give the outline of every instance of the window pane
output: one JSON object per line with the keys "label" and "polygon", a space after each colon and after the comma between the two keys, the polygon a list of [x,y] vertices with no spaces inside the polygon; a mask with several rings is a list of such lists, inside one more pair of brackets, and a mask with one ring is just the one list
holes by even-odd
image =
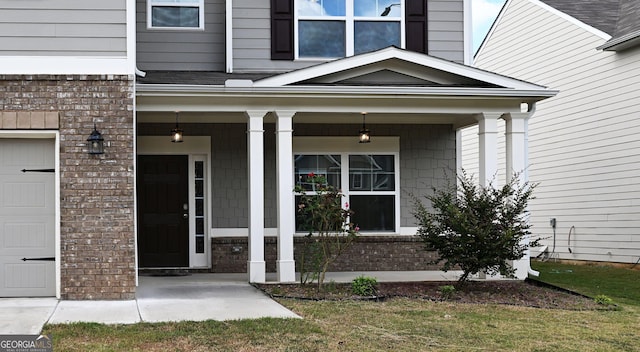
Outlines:
{"label": "window pane", "polygon": [[350,198],[350,208],[354,213],[350,221],[360,228],[360,231],[395,231],[395,211],[394,202],[395,196],[391,195],[385,195],[381,196],[373,195],[360,195],[356,196],[352,195]]}
{"label": "window pane", "polygon": [[202,161],[196,161],[195,164],[195,178],[203,178],[204,174],[204,168],[203,170],[204,164]]}
{"label": "window pane", "polygon": [[174,27],[197,28],[199,27],[199,7],[174,7],[170,6],[166,7],[160,6],[154,6],[152,9],[152,27]]}
{"label": "window pane", "polygon": [[358,21],[354,23],[354,53],[359,54],[380,49],[390,46],[395,46],[400,47],[400,22],[362,21]]}
{"label": "window pane", "polygon": [[[399,0],[359,0],[354,2],[354,15],[357,17],[379,17],[383,15],[387,17],[400,17],[401,13],[401,6]],[[385,13],[388,6],[388,13]]]}
{"label": "window pane", "polygon": [[299,57],[323,57],[332,58],[345,56],[345,23],[342,21],[299,21]]}
{"label": "window pane", "polygon": [[339,189],[341,187],[340,180],[340,172],[341,168],[340,159],[340,155],[296,155],[294,160],[295,168],[295,183],[303,187],[307,190],[311,190],[312,186],[308,179],[311,173],[321,176],[324,176],[329,184]]}
{"label": "window pane", "polygon": [[303,16],[345,16],[345,0],[296,0],[296,10],[298,15]]}
{"label": "window pane", "polygon": [[349,155],[349,189],[352,191],[395,191],[394,155]]}

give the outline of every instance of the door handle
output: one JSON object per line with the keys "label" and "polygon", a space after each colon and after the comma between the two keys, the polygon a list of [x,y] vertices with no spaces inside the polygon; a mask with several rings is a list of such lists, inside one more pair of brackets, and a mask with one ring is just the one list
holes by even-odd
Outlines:
{"label": "door handle", "polygon": [[184,219],[188,219],[189,216],[188,211],[188,203],[183,203],[183,206],[182,207],[184,211],[183,216]]}

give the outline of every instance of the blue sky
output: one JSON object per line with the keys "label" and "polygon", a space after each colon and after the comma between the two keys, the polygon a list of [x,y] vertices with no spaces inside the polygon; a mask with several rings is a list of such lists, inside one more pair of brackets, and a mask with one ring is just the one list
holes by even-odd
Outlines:
{"label": "blue sky", "polygon": [[481,43],[494,20],[506,0],[472,0],[473,46],[474,53]]}

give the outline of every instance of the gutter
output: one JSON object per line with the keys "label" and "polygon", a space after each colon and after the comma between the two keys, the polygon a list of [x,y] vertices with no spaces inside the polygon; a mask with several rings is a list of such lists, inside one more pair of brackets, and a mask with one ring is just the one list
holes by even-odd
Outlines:
{"label": "gutter", "polygon": [[526,98],[549,98],[557,95],[559,91],[546,89],[536,90],[522,90],[507,88],[472,88],[450,87],[363,87],[337,86],[295,86],[273,87],[256,87],[245,85],[241,86],[201,85],[155,84],[137,84],[137,92],[139,96],[155,96],[178,95],[188,96],[193,95],[213,96],[220,95],[234,95],[269,96],[306,96],[329,95],[343,96],[346,94],[354,96],[375,95],[411,96],[466,97],[482,97],[513,98],[517,97]]}
{"label": "gutter", "polygon": [[603,44],[603,45],[596,47],[597,50],[610,51],[614,51],[623,50],[636,45],[640,45],[640,30],[638,30],[620,37],[613,38]]}

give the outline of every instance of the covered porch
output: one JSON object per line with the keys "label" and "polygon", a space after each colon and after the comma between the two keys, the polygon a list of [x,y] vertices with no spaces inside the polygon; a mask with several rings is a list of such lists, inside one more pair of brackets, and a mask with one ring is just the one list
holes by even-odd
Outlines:
{"label": "covered porch", "polygon": [[[189,197],[182,208],[189,230],[187,268],[210,268],[214,260],[209,241],[221,238],[247,238],[246,267],[249,282],[267,282],[268,263],[265,257],[265,238],[276,238],[275,281],[295,282],[294,240],[296,236],[294,184],[304,181],[305,172],[332,169],[338,184],[363,223],[362,237],[406,238],[415,234],[410,195],[422,196],[432,188],[454,182],[460,167],[459,129],[474,124],[480,125],[479,181],[486,186],[498,172],[497,122],[503,118],[507,124],[505,157],[506,175],[526,169],[526,126],[536,101],[555,95],[546,88],[443,60],[394,48],[390,48],[278,75],[258,75],[173,73],[171,83],[161,74],[150,73],[137,84],[137,133],[138,155],[188,154],[189,184],[201,182],[202,190],[188,188]],[[170,143],[169,132],[177,125],[184,130],[184,143]],[[515,264],[518,277],[525,278],[529,266],[528,257]],[[371,143],[360,143],[358,134],[364,123],[370,131]],[[138,233],[144,227],[138,210]],[[357,165],[368,163],[368,170]],[[523,103],[530,108],[522,111]]]}

